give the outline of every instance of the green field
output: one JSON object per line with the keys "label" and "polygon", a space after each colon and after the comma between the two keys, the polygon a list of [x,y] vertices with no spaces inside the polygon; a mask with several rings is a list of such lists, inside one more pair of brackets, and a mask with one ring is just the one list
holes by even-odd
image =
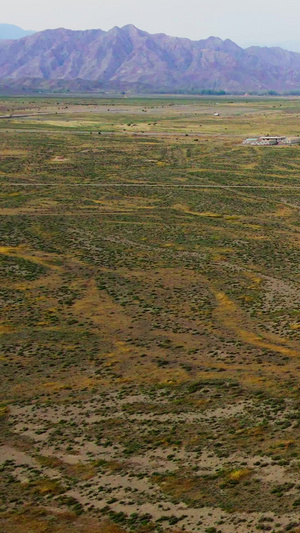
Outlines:
{"label": "green field", "polygon": [[296,98],[185,98],[113,99],[44,97],[0,99],[0,130],[1,230],[0,263],[2,316],[1,331],[1,500],[0,529],[6,533],[64,533],[185,532],[231,533],[300,531],[300,216],[300,146],[245,147],[241,141],[249,135],[300,135],[300,100]]}

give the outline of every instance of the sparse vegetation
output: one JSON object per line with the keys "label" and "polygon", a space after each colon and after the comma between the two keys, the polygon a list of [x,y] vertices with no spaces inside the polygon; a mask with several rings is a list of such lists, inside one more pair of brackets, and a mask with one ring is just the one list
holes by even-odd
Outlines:
{"label": "sparse vegetation", "polygon": [[[0,158],[2,242],[0,247],[2,308],[1,396],[1,530],[9,533],[31,531],[102,533],[208,531],[242,533],[260,530],[279,532],[299,530],[300,487],[299,348],[300,317],[299,278],[300,251],[299,228],[299,191],[300,147],[243,147],[241,141],[246,135],[281,132],[296,136],[299,125],[299,101],[295,99],[162,99],[30,98],[0,100],[2,116],[12,109],[16,115],[39,109],[44,114],[1,120]],[[217,123],[211,111],[222,109]]]}

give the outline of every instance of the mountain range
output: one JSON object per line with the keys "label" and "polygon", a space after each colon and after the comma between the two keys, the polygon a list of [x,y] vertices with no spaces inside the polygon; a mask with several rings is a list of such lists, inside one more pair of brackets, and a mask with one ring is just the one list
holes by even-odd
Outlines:
{"label": "mountain range", "polygon": [[64,29],[46,30],[15,40],[0,40],[0,86],[51,89],[87,90],[95,91],[104,89],[143,92],[185,92],[189,93],[210,92],[244,93],[249,92],[261,93],[271,91],[282,93],[300,92],[300,54],[275,47],[270,48],[254,46],[244,49],[228,39],[222,40],[216,37],[196,41],[159,34],[152,35],[129,24],[121,28],[115,27],[108,31],[97,30],[75,31]]}

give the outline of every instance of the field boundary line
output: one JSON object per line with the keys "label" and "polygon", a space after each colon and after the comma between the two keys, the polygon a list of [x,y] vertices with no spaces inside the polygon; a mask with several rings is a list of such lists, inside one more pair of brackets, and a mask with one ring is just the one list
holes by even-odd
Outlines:
{"label": "field boundary line", "polygon": [[2,185],[26,187],[58,187],[56,186],[64,187],[93,187],[97,188],[118,187],[140,187],[163,188],[175,188],[184,189],[189,188],[196,189],[194,188],[205,189],[255,189],[278,190],[300,190],[300,185],[291,186],[291,185],[270,186],[266,185],[220,185],[180,184],[165,184],[143,183],[63,183],[59,182],[45,183],[38,182],[34,183],[30,183],[2,182]]}

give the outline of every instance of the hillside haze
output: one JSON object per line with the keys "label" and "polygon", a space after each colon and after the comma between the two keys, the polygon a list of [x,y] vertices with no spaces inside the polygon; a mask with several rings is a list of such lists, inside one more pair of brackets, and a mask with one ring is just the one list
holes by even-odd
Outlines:
{"label": "hillside haze", "polygon": [[115,27],[106,32],[101,30],[73,31],[65,29],[46,30],[15,41],[0,41],[0,82],[18,86],[23,83],[32,86],[50,87],[63,79],[63,86],[93,88],[101,87],[126,90],[130,89],[153,92],[158,91],[178,91],[195,92],[203,90],[234,92],[262,91],[290,92],[300,90],[300,54],[279,48],[253,47],[243,49],[229,39],[225,40],[213,37],[203,40],[196,41],[159,34],[152,35],[131,25],[121,28]]}
{"label": "hillside haze", "polygon": [[34,34],[36,32],[29,30],[25,30],[23,29],[18,26],[9,24],[0,24],[0,39],[5,39],[14,40],[19,39],[26,36]]}

